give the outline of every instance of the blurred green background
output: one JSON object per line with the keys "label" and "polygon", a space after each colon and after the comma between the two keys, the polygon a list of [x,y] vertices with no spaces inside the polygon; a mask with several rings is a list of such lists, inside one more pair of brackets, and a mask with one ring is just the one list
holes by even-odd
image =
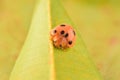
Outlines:
{"label": "blurred green background", "polygon": [[[79,30],[84,41],[90,54],[92,59],[97,67],[104,78],[106,80],[120,80],[119,73],[120,75],[120,62],[119,64],[120,58],[120,0],[61,0],[62,3],[73,22],[78,26],[79,26]],[[16,60],[19,55],[21,49],[28,32],[34,10],[35,4],[35,0],[0,0],[0,80],[8,80],[11,72],[14,66],[14,64]]]}

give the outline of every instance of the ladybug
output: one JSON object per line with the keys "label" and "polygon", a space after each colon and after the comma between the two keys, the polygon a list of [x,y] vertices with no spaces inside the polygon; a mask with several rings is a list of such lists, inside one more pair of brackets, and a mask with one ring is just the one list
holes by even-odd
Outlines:
{"label": "ladybug", "polygon": [[52,42],[53,42],[53,45],[58,48],[62,48],[63,49],[72,47],[74,45],[76,38],[76,34],[72,27],[70,25],[64,24],[62,24],[57,26],[53,29],[52,29],[50,33]]}

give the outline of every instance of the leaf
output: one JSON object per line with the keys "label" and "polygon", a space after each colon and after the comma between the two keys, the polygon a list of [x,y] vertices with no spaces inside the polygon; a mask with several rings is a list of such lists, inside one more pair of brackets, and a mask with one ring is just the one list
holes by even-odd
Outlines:
{"label": "leaf", "polygon": [[[92,61],[90,60],[89,55],[85,47],[81,37],[80,35],[79,28],[73,24],[69,17],[60,3],[59,0],[41,0],[37,2],[35,12],[32,21],[31,28],[30,28],[28,36],[23,47],[19,57],[11,74],[10,79],[11,80],[100,80],[102,79],[99,73],[95,67]],[[72,25],[76,32],[77,36],[77,38],[75,46],[69,49],[63,50],[58,49],[53,47],[50,38],[49,33],[51,28],[55,27],[55,26],[63,23],[67,23],[66,24]]]}

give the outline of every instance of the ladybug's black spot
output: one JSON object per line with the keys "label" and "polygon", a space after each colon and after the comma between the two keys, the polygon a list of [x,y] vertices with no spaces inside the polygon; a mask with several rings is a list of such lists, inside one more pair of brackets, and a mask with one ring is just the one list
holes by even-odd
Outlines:
{"label": "ladybug's black spot", "polygon": [[76,35],[75,31],[73,30],[74,35]]}
{"label": "ladybug's black spot", "polygon": [[72,41],[67,42],[71,45],[72,43]]}
{"label": "ladybug's black spot", "polygon": [[63,34],[64,34],[64,33],[63,29],[60,33]]}
{"label": "ladybug's black spot", "polygon": [[65,37],[68,37],[69,34],[67,33],[66,32]]}
{"label": "ladybug's black spot", "polygon": [[58,30],[54,30],[54,33],[58,32],[56,31]]}
{"label": "ladybug's black spot", "polygon": [[64,27],[67,25],[62,24],[59,26]]}
{"label": "ladybug's black spot", "polygon": [[61,43],[59,46],[62,48],[62,47]]}

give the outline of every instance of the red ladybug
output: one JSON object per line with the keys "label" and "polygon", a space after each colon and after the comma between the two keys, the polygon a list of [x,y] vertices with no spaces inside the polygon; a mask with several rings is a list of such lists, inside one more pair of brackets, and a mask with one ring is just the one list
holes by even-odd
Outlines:
{"label": "red ladybug", "polygon": [[76,34],[72,27],[70,25],[62,24],[57,26],[53,29],[52,29],[50,33],[52,41],[53,41],[53,45],[58,48],[62,48],[63,49],[72,47],[74,45],[76,38]]}

